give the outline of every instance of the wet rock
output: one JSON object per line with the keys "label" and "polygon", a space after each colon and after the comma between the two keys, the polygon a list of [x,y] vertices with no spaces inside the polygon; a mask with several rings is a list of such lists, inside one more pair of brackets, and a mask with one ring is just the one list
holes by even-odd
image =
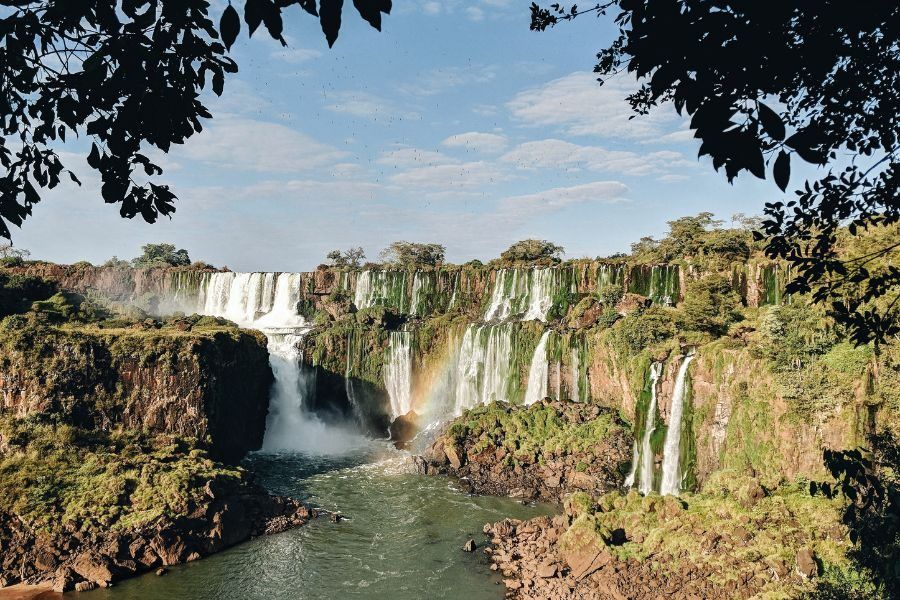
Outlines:
{"label": "wet rock", "polygon": [[477,547],[476,543],[474,539],[469,539],[463,546],[462,548],[464,552],[468,552],[470,553],[475,551]]}
{"label": "wet rock", "polygon": [[409,413],[399,416],[390,424],[388,429],[391,441],[397,446],[402,448],[406,447],[409,443],[416,435],[419,429],[418,420],[418,416],[414,411],[410,411]]}
{"label": "wet rock", "polygon": [[97,588],[97,584],[92,581],[82,581],[77,583],[76,583],[74,587],[74,591],[81,592],[90,591]]}
{"label": "wet rock", "polygon": [[167,574],[168,570],[165,568],[161,567],[156,570],[155,573],[158,576],[163,576]]}

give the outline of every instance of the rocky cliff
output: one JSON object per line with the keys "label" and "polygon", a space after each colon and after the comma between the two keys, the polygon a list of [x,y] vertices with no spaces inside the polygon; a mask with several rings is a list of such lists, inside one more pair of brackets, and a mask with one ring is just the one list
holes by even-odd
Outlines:
{"label": "rocky cliff", "polygon": [[224,324],[183,321],[163,327],[154,325],[110,329],[87,325],[48,326],[23,320],[7,319],[0,334],[0,396],[3,412],[20,417],[35,414],[55,414],[65,422],[85,428],[107,430],[118,427],[194,438],[207,445],[215,458],[234,462],[261,446],[268,407],[268,397],[272,376],[263,335]]}

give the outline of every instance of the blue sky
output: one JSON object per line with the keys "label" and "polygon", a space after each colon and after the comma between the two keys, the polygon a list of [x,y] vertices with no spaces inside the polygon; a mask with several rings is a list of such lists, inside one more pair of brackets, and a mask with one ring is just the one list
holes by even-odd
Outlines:
{"label": "blue sky", "polygon": [[393,240],[443,243],[452,262],[495,257],[512,242],[528,237],[547,238],[565,247],[569,257],[600,256],[623,250],[643,235],[662,235],[667,220],[707,209],[726,219],[735,213],[757,214],[776,192],[775,186],[743,174],[733,186],[696,156],[698,144],[670,105],[632,121],[624,97],[635,83],[621,76],[600,87],[591,72],[596,52],[612,37],[611,18],[585,18],[542,34],[529,31],[529,2],[523,0],[397,1],[380,34],[367,26],[347,4],[341,36],[329,51],[317,23],[294,6],[286,15],[287,49],[259,34],[248,40],[244,33],[233,50],[241,72],[227,82],[223,97],[208,99],[214,118],[201,133],[159,160],[179,199],[177,214],[154,225],[119,218],[117,207],[104,205],[77,145],[64,149],[63,158],[85,181],[83,188],[68,186],[47,196],[21,231],[14,231],[14,242],[39,258],[65,262],[134,257],[143,243],[168,240],[189,250],[192,257],[237,270],[302,270],[314,268],[330,249],[362,245],[372,259]]}

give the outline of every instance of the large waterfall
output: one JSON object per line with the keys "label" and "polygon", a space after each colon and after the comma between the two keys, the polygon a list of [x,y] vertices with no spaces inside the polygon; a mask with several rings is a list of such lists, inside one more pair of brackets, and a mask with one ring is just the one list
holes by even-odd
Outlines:
{"label": "large waterfall", "polygon": [[358,445],[360,440],[355,433],[326,426],[307,409],[306,402],[312,392],[310,374],[302,366],[300,346],[310,326],[297,310],[300,290],[300,273],[240,273],[209,273],[201,287],[198,302],[198,313],[227,318],[243,326],[260,330],[267,336],[270,361],[275,379],[270,398],[270,407],[263,447],[269,451],[290,450],[321,454],[332,454]]}
{"label": "large waterfall", "polygon": [[680,460],[681,424],[684,408],[684,402],[688,388],[688,368],[695,354],[691,351],[684,359],[678,371],[670,410],[669,423],[664,445],[664,452],[662,468],[662,479],[660,489],[661,494],[677,495],[681,490],[681,482],[682,478]]}
{"label": "large waterfall", "polygon": [[530,365],[528,382],[524,402],[525,405],[530,405],[542,399],[547,396],[547,388],[549,365],[547,355],[547,345],[551,331],[547,329],[542,335],[536,348]]}
{"label": "large waterfall", "polygon": [[390,333],[389,344],[384,370],[384,382],[389,395],[391,407],[391,417],[396,418],[412,411],[412,397],[411,392],[412,376],[411,333],[407,331],[395,331]]}

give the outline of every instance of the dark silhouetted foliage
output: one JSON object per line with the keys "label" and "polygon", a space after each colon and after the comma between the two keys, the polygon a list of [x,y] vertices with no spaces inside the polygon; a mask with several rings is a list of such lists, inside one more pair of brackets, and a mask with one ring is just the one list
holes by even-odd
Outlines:
{"label": "dark silhouetted foliage", "polygon": [[[151,182],[163,170],[150,159],[147,150],[155,148],[165,152],[203,130],[201,120],[212,116],[199,98],[207,84],[217,96],[223,93],[226,75],[237,72],[238,66],[226,53],[236,39],[244,21],[251,36],[262,24],[270,35],[284,44],[282,12],[294,5],[319,18],[330,46],[336,40],[340,25],[343,0],[321,0],[318,11],[314,0],[244,0],[243,20],[231,3],[222,13],[217,30],[208,0],[97,0],[88,2],[71,0],[22,0],[1,3],[6,7],[0,23],[0,211],[0,236],[10,238],[9,224],[20,226],[41,198],[39,188],[54,189],[66,174],[77,183],[77,177],[63,165],[54,147],[70,137],[87,135],[92,142],[86,162],[101,174],[101,195],[106,203],[120,204],[120,214],[128,219],[139,215],[149,223],[174,212],[176,197],[168,186]],[[389,13],[392,0],[354,0],[353,5],[364,19],[380,30],[382,12]]]}
{"label": "dark silhouetted foliage", "polygon": [[[763,180],[769,173],[779,189],[786,191],[791,179],[792,164],[800,161],[823,167],[826,173],[817,181],[804,183],[792,199],[767,203],[760,237],[766,237],[769,257],[788,259],[794,268],[787,293],[811,293],[814,300],[828,305],[832,316],[849,327],[855,342],[881,341],[900,332],[900,266],[873,273],[866,268],[870,257],[899,256],[900,241],[894,240],[860,260],[843,260],[835,250],[842,227],[855,231],[900,222],[900,145],[897,116],[900,112],[900,3],[876,2],[862,6],[839,0],[823,0],[812,7],[805,1],[759,2],[751,0],[660,0],[652,2],[615,0],[586,9],[531,5],[532,29],[540,31],[585,14],[603,14],[616,7],[618,36],[599,53],[595,70],[602,79],[626,70],[641,83],[628,100],[636,114],[644,115],[660,104],[671,102],[679,113],[690,116],[690,126],[701,143],[698,154],[710,156],[714,169],[723,169],[730,182],[744,170]],[[875,309],[871,301],[887,296],[892,299]]]}

